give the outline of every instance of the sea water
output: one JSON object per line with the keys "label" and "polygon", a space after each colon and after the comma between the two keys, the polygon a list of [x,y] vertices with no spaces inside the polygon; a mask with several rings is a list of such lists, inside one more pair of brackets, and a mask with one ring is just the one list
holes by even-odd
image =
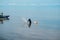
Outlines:
{"label": "sea water", "polygon": [[[9,19],[11,20],[5,20],[3,24],[0,23],[0,40],[60,40],[59,36],[60,37],[59,33],[60,35],[60,19],[59,16],[60,18],[59,14],[60,16],[59,12],[60,13],[59,9],[60,11],[60,6],[58,5],[43,5],[41,6],[37,5],[33,5],[33,6],[29,4],[29,5],[26,6],[26,3],[25,5],[21,4],[23,5],[18,5],[14,4],[16,5],[12,4],[13,5],[9,4],[11,5],[4,4],[0,5],[0,12],[3,12],[5,16],[6,15],[10,15]],[[28,27],[26,23],[22,20],[23,16],[25,19],[29,19],[30,18],[32,20],[32,24],[30,28]],[[38,22],[38,24],[34,24],[33,22],[36,21]],[[7,1],[6,2],[7,4]],[[12,2],[13,2],[13,1],[12,0]]]}

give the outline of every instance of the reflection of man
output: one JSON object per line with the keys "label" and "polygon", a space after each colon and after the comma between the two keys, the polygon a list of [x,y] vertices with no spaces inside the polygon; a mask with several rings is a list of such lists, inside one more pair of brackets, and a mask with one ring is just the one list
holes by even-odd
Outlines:
{"label": "reflection of man", "polygon": [[31,23],[31,19],[28,19],[28,27],[30,28],[32,21]]}

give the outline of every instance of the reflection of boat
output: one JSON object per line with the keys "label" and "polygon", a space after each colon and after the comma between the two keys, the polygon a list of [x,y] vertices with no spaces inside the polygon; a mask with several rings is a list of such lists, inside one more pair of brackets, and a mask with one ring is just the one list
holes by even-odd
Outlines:
{"label": "reflection of boat", "polygon": [[1,23],[3,23],[4,20],[9,20],[9,17],[8,19],[9,15],[4,16],[3,13],[1,13],[0,18]]}

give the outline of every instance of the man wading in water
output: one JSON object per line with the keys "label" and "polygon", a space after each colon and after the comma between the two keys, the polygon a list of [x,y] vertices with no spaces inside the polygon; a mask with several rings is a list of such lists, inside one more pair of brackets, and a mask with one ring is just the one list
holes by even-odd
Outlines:
{"label": "man wading in water", "polygon": [[32,23],[31,19],[28,19],[28,27],[30,28]]}

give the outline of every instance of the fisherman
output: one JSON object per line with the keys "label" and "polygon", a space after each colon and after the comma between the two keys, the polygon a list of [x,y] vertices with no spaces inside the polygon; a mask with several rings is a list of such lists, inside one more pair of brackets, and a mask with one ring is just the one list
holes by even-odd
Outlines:
{"label": "fisherman", "polygon": [[32,21],[29,17],[29,19],[23,18],[21,19],[26,23],[29,28],[30,28],[32,24],[38,24],[38,21],[34,20],[36,21]]}
{"label": "fisherman", "polygon": [[32,23],[31,19],[28,19],[28,27],[30,28]]}
{"label": "fisherman", "polygon": [[3,15],[3,13],[1,13],[0,18],[4,18],[2,17]]}

